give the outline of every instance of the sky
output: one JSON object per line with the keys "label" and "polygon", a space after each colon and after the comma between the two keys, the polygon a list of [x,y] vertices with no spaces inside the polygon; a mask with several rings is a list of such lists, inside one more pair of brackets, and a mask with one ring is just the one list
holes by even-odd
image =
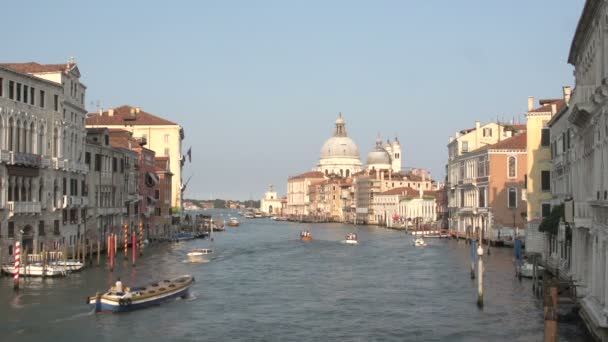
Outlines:
{"label": "sky", "polygon": [[476,119],[484,123],[497,120],[524,122],[528,96],[551,98],[562,96],[562,86],[573,85],[573,67],[567,63],[568,51],[585,1],[581,0],[527,0],[493,1],[482,0],[272,1],[225,0],[209,1],[14,1],[3,7],[4,36],[0,62],[64,63],[73,55],[87,87],[86,103],[89,111],[129,104],[181,124],[185,130],[183,152],[192,147],[192,163],[185,163],[183,178],[192,177],[185,198],[260,199],[270,183],[284,195],[288,177],[313,169],[318,161],[320,148],[331,135],[339,111],[345,117],[349,134],[359,147],[363,163],[377,136],[400,139],[405,167],[428,168],[436,179],[443,179],[449,139],[456,131],[474,126]]}

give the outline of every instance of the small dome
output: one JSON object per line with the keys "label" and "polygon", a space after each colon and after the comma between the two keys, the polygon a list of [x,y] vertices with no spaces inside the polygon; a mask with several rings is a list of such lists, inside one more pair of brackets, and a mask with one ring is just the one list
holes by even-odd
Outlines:
{"label": "small dome", "polygon": [[373,151],[368,154],[367,160],[367,164],[371,166],[374,165],[388,165],[391,163],[389,154],[385,151]]}

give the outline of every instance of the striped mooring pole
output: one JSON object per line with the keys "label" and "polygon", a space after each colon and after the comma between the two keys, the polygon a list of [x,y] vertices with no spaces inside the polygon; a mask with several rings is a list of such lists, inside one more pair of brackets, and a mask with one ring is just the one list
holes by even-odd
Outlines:
{"label": "striped mooring pole", "polygon": [[124,260],[128,260],[128,252],[129,234],[129,228],[128,224],[125,223],[123,227],[124,248],[123,253],[124,251]]}
{"label": "striped mooring pole", "polygon": [[17,291],[19,290],[19,283],[20,263],[20,242],[16,240],[15,245],[15,255],[14,260],[15,258],[14,271],[14,290]]}
{"label": "striped mooring pole", "polygon": [[140,222],[139,225],[139,252],[140,256],[143,256],[144,236],[144,227],[143,222]]}

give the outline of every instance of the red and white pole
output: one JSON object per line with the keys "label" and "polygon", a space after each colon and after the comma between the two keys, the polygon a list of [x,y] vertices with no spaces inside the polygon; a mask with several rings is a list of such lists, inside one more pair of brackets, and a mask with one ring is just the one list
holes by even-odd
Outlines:
{"label": "red and white pole", "polygon": [[136,263],[136,259],[137,239],[135,231],[132,234],[132,266],[135,267]]}
{"label": "red and white pole", "polygon": [[20,257],[20,242],[16,240],[15,245],[15,255],[14,260],[15,258],[14,271],[14,290],[17,291],[19,290],[19,282],[20,264],[21,266]]}

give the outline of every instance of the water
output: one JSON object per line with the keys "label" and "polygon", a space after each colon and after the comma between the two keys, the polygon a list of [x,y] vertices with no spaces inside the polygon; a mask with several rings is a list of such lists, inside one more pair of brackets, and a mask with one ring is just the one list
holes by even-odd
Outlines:
{"label": "water", "polygon": [[[307,225],[258,219],[242,221],[242,225],[217,234],[213,247],[217,254],[210,263],[186,263],[186,253],[190,248],[210,246],[207,239],[149,247],[135,269],[127,263],[120,263],[112,275],[104,269],[94,267],[62,279],[28,279],[17,296],[13,294],[10,277],[0,278],[0,330],[3,341],[164,341],[323,341],[327,340],[368,341],[541,341],[543,337],[542,303],[532,296],[530,280],[520,282],[513,278],[510,249],[493,249],[491,256],[486,256],[485,307],[480,311],[476,306],[476,283],[469,277],[470,249],[464,244],[446,240],[429,240],[430,246],[415,249],[404,233],[369,226],[357,226],[360,244],[352,247],[341,242],[354,226],[335,224]],[[125,284],[144,284],[148,281],[190,273],[197,278],[190,298],[124,314],[94,314],[84,299],[99,290],[106,290],[119,275]],[[560,341],[584,341],[588,339],[580,325],[560,323]],[[298,240],[299,231],[310,228],[315,240],[307,243]]]}

